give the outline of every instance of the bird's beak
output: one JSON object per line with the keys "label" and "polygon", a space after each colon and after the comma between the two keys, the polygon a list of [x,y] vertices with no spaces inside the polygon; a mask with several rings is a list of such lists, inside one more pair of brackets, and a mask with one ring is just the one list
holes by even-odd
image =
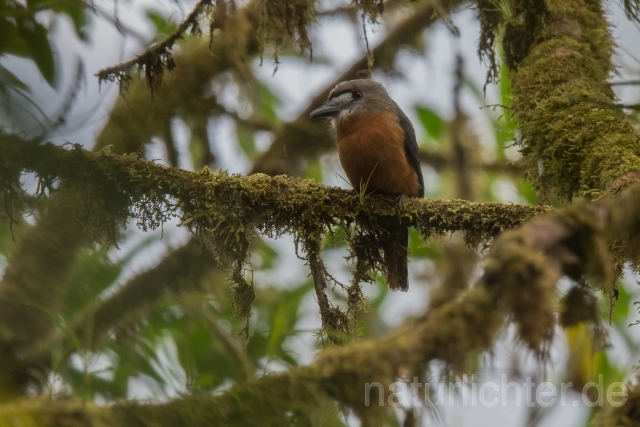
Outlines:
{"label": "bird's beak", "polygon": [[342,110],[342,106],[338,104],[328,103],[316,109],[311,112],[309,116],[310,119],[321,117],[331,117],[335,116]]}

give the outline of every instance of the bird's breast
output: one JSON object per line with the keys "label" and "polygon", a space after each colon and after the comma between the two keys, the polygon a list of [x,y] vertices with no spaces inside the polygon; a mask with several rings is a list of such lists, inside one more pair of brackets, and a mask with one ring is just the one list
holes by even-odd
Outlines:
{"label": "bird's breast", "polygon": [[417,176],[407,160],[404,147],[405,136],[396,114],[385,112],[352,114],[343,118],[336,124],[336,132],[340,161],[352,186],[357,190],[373,191],[393,195],[404,195],[418,197],[419,193],[419,184]]}

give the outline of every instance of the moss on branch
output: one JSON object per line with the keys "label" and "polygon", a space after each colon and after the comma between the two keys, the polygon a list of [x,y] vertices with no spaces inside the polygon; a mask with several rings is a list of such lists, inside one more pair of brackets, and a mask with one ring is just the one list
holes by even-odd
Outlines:
{"label": "moss on branch", "polygon": [[[244,75],[250,75],[248,67],[250,60],[258,51],[258,42],[255,36],[255,16],[242,9],[224,21],[224,31],[209,44],[201,40],[193,39],[181,44],[181,52],[174,57],[176,68],[170,78],[166,78],[161,86],[156,88],[154,97],[149,93],[144,79],[134,79],[128,87],[125,95],[120,97],[110,113],[109,120],[97,139],[96,148],[101,149],[108,145],[117,144],[113,151],[121,154],[137,151],[154,137],[162,138],[167,148],[169,160],[172,165],[177,165],[177,149],[174,144],[171,126],[174,118],[183,118],[195,139],[207,156],[199,166],[212,163],[207,130],[208,120],[225,112],[219,105],[215,96],[206,96],[210,91],[209,86],[213,78],[227,71],[231,71]],[[188,116],[183,113],[188,111]]]}
{"label": "moss on branch", "polygon": [[[373,194],[362,201],[358,193],[305,180],[282,176],[271,177],[261,174],[244,177],[223,172],[213,173],[206,168],[199,173],[160,165],[140,158],[136,155],[115,155],[106,150],[96,153],[86,151],[77,146],[67,150],[50,144],[39,145],[28,141],[10,140],[0,140],[0,149],[10,161],[0,164],[0,174],[13,177],[13,182],[5,181],[4,192],[19,186],[18,177],[22,171],[36,172],[41,180],[61,179],[66,187],[75,188],[87,197],[78,211],[106,243],[116,243],[118,227],[134,216],[143,230],[157,228],[170,217],[179,215],[184,225],[204,238],[217,240],[228,254],[237,252],[236,246],[254,226],[265,235],[295,234],[308,227],[342,225],[344,221],[356,221],[384,227],[398,222],[415,227],[426,237],[451,231],[463,231],[468,244],[473,246],[489,241],[499,233],[551,208],[494,203],[476,203],[459,200],[407,199],[399,209],[392,198]],[[226,258],[224,251],[217,255]]]}
{"label": "moss on branch", "polygon": [[[511,80],[515,100],[513,108],[523,133],[521,148],[527,177],[541,194],[552,191],[566,200],[578,196],[593,200],[606,194],[612,194],[638,180],[640,167],[640,134],[615,104],[615,94],[606,81],[613,71],[612,55],[614,45],[601,0],[562,0],[547,2],[529,0],[519,2],[514,14],[501,23],[504,27],[503,42],[507,65],[512,69]],[[484,20],[496,19],[490,16]]]}
{"label": "moss on branch", "polygon": [[144,73],[148,87],[152,92],[161,84],[163,75],[165,70],[170,71],[175,67],[175,62],[173,58],[172,51],[173,46],[179,39],[183,38],[185,34],[189,29],[196,34],[201,32],[198,21],[201,15],[211,7],[211,0],[200,0],[188,15],[184,21],[180,23],[175,31],[162,41],[152,46],[133,59],[101,70],[95,73],[99,80],[100,84],[104,81],[118,81],[122,90],[131,79],[129,73],[132,68],[138,68],[140,73]]}

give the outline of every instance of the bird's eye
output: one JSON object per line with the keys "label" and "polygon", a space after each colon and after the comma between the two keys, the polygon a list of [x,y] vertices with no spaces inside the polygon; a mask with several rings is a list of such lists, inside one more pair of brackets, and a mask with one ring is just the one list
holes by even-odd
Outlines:
{"label": "bird's eye", "polygon": [[352,93],[352,99],[357,100],[363,98],[363,92],[359,91],[357,91]]}

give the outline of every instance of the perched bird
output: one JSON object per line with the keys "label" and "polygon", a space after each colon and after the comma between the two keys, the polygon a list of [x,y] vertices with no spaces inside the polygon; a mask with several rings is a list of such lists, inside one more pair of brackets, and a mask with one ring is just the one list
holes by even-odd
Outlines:
{"label": "perched bird", "polygon": [[[327,101],[320,107],[310,113],[310,118],[329,117],[336,136],[340,162],[351,184],[356,191],[374,192],[396,196],[400,202],[405,196],[424,198],[424,187],[415,132],[410,121],[400,108],[390,97],[382,85],[373,81],[360,79],[340,83],[331,92]],[[407,271],[408,228],[403,227],[382,242],[390,289],[408,290]]]}

